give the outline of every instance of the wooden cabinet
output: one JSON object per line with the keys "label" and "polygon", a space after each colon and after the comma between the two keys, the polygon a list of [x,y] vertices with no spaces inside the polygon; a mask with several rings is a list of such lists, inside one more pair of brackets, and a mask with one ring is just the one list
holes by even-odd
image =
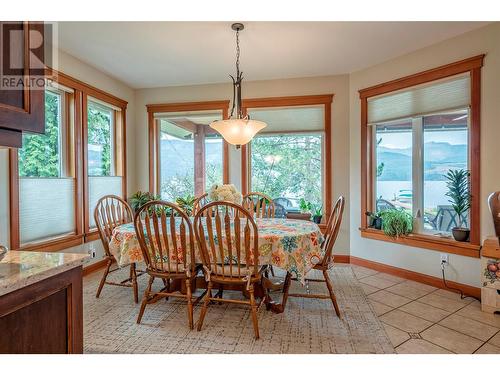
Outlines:
{"label": "wooden cabinet", "polygon": [[82,281],[82,267],[79,266],[69,270],[20,289],[0,297],[0,353],[21,353],[46,354],[83,353],[83,312]]}
{"label": "wooden cabinet", "polygon": [[12,22],[0,21],[0,113],[0,146],[21,147],[22,131],[37,133],[44,133],[45,124],[43,78],[45,70],[44,41],[44,23]]}

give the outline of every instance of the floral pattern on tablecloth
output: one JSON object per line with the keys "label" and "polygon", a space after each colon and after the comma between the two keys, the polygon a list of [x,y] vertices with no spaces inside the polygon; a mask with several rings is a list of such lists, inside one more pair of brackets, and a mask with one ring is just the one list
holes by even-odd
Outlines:
{"label": "floral pattern on tablecloth", "polygon": [[[306,273],[311,270],[314,265],[321,261],[324,254],[321,248],[323,237],[317,224],[308,221],[287,219],[255,219],[258,229],[259,265],[270,264],[289,271],[302,282]],[[141,262],[143,258],[133,224],[128,223],[115,228],[109,246],[111,252],[116,259],[119,266],[122,267],[133,262]],[[196,261],[201,263],[198,251],[196,251]],[[180,218],[176,222],[177,230],[180,224]],[[223,237],[222,242],[225,248],[226,241]]]}

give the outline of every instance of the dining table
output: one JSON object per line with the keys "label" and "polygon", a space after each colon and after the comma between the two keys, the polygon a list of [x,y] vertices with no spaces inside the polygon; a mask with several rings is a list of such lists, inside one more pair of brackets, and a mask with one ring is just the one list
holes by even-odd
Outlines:
{"label": "dining table", "polygon": [[[287,275],[293,276],[304,285],[306,275],[315,265],[323,259],[324,253],[321,246],[324,239],[319,226],[314,222],[302,220],[279,218],[256,218],[259,258],[259,266],[271,265],[287,271]],[[113,231],[109,247],[110,251],[115,258],[119,267],[124,267],[132,263],[139,263],[143,261],[142,252],[133,223],[127,223],[116,227]],[[270,299],[266,303],[267,308],[275,312],[282,312],[285,307],[278,302]],[[280,283],[283,284],[283,280],[273,281],[269,278],[265,278],[264,287],[275,290],[279,288]],[[201,257],[195,242],[195,262],[201,264]],[[175,235],[179,235],[180,218],[176,218],[176,231]],[[168,236],[173,236],[170,232],[170,226],[168,226]],[[204,281],[200,275],[200,282]]]}

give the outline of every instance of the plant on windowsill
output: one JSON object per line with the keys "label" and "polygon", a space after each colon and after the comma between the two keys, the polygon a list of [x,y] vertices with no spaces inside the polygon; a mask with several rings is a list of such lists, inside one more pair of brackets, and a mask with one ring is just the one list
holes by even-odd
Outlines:
{"label": "plant on windowsill", "polygon": [[411,233],[413,228],[413,219],[411,215],[407,212],[403,210],[397,209],[389,209],[380,212],[379,214],[382,221],[382,229],[384,233],[388,236],[392,238],[398,239],[400,237],[405,236]]}
{"label": "plant on windowsill", "polygon": [[151,201],[160,199],[160,197],[148,192],[137,191],[134,195],[132,195],[129,199],[130,204],[134,212],[137,212],[138,209],[145,204]]}
{"label": "plant on windowsill", "polygon": [[312,219],[314,223],[319,224],[321,223],[322,217],[322,205],[320,206],[314,206]]}
{"label": "plant on windowsill", "polygon": [[369,212],[369,211],[365,213],[366,215],[369,219],[369,227],[379,230],[383,229],[382,228],[382,219],[380,215],[380,212]]}
{"label": "plant on windowsill", "polygon": [[194,196],[188,195],[184,197],[180,197],[176,198],[176,204],[189,216],[191,216],[193,210],[193,206],[196,199]]}
{"label": "plant on windowsill", "polygon": [[300,213],[292,212],[288,212],[287,214],[287,218],[290,219],[294,219],[305,220],[309,221],[311,218],[311,212],[312,206],[311,202],[306,201],[304,198],[300,198],[299,205]]}
{"label": "plant on windowsill", "polygon": [[448,191],[445,195],[449,197],[449,201],[457,215],[458,225],[452,229],[453,238],[457,241],[464,242],[468,241],[470,233],[470,229],[463,226],[463,215],[469,210],[471,198],[470,191],[470,172],[464,169],[454,170],[450,169],[445,176],[447,180],[447,185]]}

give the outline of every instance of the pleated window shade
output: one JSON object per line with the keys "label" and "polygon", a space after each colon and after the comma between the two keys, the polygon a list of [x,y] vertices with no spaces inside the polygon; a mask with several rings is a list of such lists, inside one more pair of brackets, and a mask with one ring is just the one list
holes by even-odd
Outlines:
{"label": "pleated window shade", "polygon": [[306,107],[285,107],[249,109],[248,113],[251,119],[262,121],[264,121],[268,126],[259,133],[262,134],[271,132],[304,131],[324,131],[324,110],[323,106],[308,106]]}
{"label": "pleated window shade", "polygon": [[374,97],[368,99],[368,123],[373,124],[391,121],[396,119],[409,118],[450,109],[467,108],[470,104],[470,74],[462,74],[434,82],[430,84],[419,85],[406,89]]}
{"label": "pleated window shade", "polygon": [[113,195],[122,196],[122,176],[107,176],[103,177],[99,176],[88,176],[89,196],[89,228],[95,228],[96,224],[94,218],[94,210],[99,199],[106,195]]}

